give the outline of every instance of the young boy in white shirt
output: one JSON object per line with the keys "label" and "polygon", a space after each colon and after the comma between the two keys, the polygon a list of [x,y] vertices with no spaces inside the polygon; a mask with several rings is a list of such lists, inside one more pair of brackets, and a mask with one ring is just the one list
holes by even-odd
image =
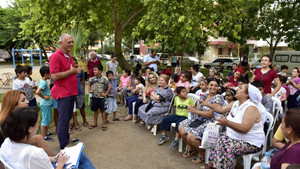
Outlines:
{"label": "young boy in white shirt", "polygon": [[16,75],[17,73],[17,77],[14,81],[13,79],[13,84],[12,88],[13,90],[17,90],[25,92],[26,96],[26,98],[29,102],[29,107],[32,107],[37,106],[36,98],[33,96],[32,91],[32,86],[30,84],[30,80],[27,76],[27,69],[26,67],[21,65],[17,65],[15,69]]}

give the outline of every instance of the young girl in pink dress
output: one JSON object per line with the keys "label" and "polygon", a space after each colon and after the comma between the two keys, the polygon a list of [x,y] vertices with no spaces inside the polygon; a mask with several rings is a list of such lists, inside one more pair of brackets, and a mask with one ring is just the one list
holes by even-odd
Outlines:
{"label": "young girl in pink dress", "polygon": [[177,84],[176,87],[177,87],[181,86],[186,88],[186,89],[189,94],[190,89],[191,73],[187,71],[186,71],[182,73],[180,79]]}
{"label": "young girl in pink dress", "polygon": [[[122,100],[120,101],[122,105],[124,102],[124,98],[123,93],[122,91],[124,87],[129,87],[130,77],[129,75],[131,74],[131,71],[127,69],[126,69],[122,71],[124,72],[123,73],[121,77],[120,78],[120,84],[117,89],[117,92],[120,92],[122,97],[121,98]],[[117,95],[118,99],[119,100],[120,100],[119,95]]]}

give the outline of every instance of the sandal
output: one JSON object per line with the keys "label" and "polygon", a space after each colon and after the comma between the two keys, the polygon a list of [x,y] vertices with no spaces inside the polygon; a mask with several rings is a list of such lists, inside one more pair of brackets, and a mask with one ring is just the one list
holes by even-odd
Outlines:
{"label": "sandal", "polygon": [[110,121],[108,120],[105,121],[106,124],[110,124]]}
{"label": "sandal", "polygon": [[89,127],[89,124],[86,120],[83,124],[84,127]]}
{"label": "sandal", "polygon": [[115,118],[115,119],[112,120],[114,121],[120,121],[120,119],[119,118]]}
{"label": "sandal", "polygon": [[183,155],[184,158],[188,158],[195,154],[196,152],[195,148],[194,150],[190,151],[187,149]]}
{"label": "sandal", "polygon": [[133,120],[131,121],[135,124],[137,121],[138,120]]}
{"label": "sandal", "polygon": [[107,127],[102,127],[102,131],[106,131],[107,129]]}
{"label": "sandal", "polygon": [[75,127],[76,130],[80,132],[81,131],[83,130],[78,126],[79,127]]}
{"label": "sandal", "polygon": [[124,120],[125,121],[131,120],[132,118],[133,117],[129,115],[125,117]]}
{"label": "sandal", "polygon": [[196,158],[192,159],[192,161],[194,164],[198,164],[203,162],[206,160],[204,158],[200,157],[197,156]]}
{"label": "sandal", "polygon": [[89,129],[92,129],[98,126],[96,125],[91,125],[90,124]]}

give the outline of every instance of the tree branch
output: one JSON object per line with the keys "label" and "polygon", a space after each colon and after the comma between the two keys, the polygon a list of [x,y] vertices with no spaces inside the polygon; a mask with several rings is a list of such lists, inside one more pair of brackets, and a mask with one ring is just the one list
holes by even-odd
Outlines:
{"label": "tree branch", "polygon": [[121,23],[122,29],[123,29],[137,16],[143,11],[145,7],[144,8],[143,4],[141,4],[137,6],[127,17],[124,21],[124,22]]}

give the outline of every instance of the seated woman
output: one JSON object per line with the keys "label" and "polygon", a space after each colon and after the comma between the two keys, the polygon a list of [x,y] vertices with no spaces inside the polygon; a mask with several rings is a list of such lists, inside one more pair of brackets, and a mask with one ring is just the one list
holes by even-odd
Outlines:
{"label": "seated woman", "polygon": [[[204,150],[199,148],[203,134],[204,131],[208,123],[213,121],[214,117],[213,113],[214,113],[209,107],[198,104],[196,109],[192,106],[189,106],[189,112],[191,112],[195,114],[193,119],[187,119],[181,122],[178,129],[181,136],[184,140],[188,147],[186,151],[183,155],[186,159],[187,158],[198,152],[198,154],[196,158],[192,160],[195,163],[200,163],[204,161],[205,154]],[[209,93],[201,96],[200,99],[205,100],[209,103],[216,104],[225,105],[225,100],[224,100],[222,95],[217,94],[217,93],[219,86],[219,82],[217,79],[213,78],[214,79],[208,79],[208,87]]]}
{"label": "seated woman", "polygon": [[135,102],[135,106],[133,107],[133,100],[131,103],[128,99],[128,102],[126,104],[128,107],[128,114],[124,119],[124,121],[127,121],[132,119],[132,109],[134,108],[134,113],[137,114],[140,106],[147,103],[149,98],[150,98],[150,94],[157,88],[158,84],[158,75],[154,72],[149,72],[146,79],[146,85],[143,91],[142,98],[138,98]]}
{"label": "seated woman", "polygon": [[[0,150],[0,154],[6,163],[13,168],[17,168],[30,169],[34,168],[53,169],[53,166],[51,162],[55,162],[55,159],[58,158],[58,163],[56,169],[62,169],[68,158],[68,157],[60,153],[55,156],[48,157],[45,151],[41,148],[28,144],[28,140],[33,136],[34,136],[39,128],[39,122],[40,117],[38,113],[40,109],[37,107],[22,107],[24,108],[19,108],[11,112],[11,114],[7,117],[5,125],[4,133],[8,136],[2,145]],[[91,169],[95,168],[93,165],[84,153],[82,153],[79,162],[79,168],[85,169],[87,168]]]}
{"label": "seated woman", "polygon": [[[28,107],[28,105],[29,101],[26,98],[25,93],[17,90],[8,90],[10,91],[6,91],[2,97],[2,102],[0,116],[0,123],[1,127],[0,136],[0,146],[1,146],[5,138],[3,133],[5,128],[5,121],[6,119],[14,109],[22,107]],[[41,135],[35,135],[28,140],[28,144],[29,144],[42,148],[49,156],[53,156],[54,154],[53,152],[47,143]]]}
{"label": "seated woman", "polygon": [[284,137],[288,139],[289,141],[286,145],[281,148],[273,157],[271,160],[271,168],[274,169],[280,169],[283,164],[299,164],[300,162],[300,157],[299,159],[300,153],[300,128],[299,123],[300,119],[299,108],[297,109],[293,108],[295,109],[289,109],[284,117],[282,121],[281,127]]}
{"label": "seated woman", "polygon": [[[235,96],[237,100],[231,104],[228,105],[221,108],[217,108],[220,106],[209,105],[209,107],[213,107],[213,110],[219,112],[226,112],[230,111],[227,118],[221,114],[222,118],[220,119],[216,119],[220,125],[226,126],[226,132],[220,134],[218,141],[218,146],[214,149],[210,151],[209,161],[211,165],[215,168],[222,168],[231,169],[235,168],[237,158],[245,154],[253,153],[257,152],[261,149],[263,144],[265,140],[265,136],[263,128],[263,122],[260,112],[255,104],[257,102],[256,98],[261,99],[260,91],[252,85],[243,84],[237,91]],[[204,105],[208,105],[207,103],[203,102]],[[251,101],[249,98],[251,95]]]}
{"label": "seated woman", "polygon": [[170,105],[174,94],[173,93],[172,89],[168,86],[169,77],[168,76],[163,74],[164,75],[160,75],[159,80],[159,85],[155,91],[150,94],[150,99],[149,103],[144,105],[139,108],[138,113],[139,117],[142,119],[142,122],[146,122],[148,124],[160,124],[164,116],[168,111]]}

